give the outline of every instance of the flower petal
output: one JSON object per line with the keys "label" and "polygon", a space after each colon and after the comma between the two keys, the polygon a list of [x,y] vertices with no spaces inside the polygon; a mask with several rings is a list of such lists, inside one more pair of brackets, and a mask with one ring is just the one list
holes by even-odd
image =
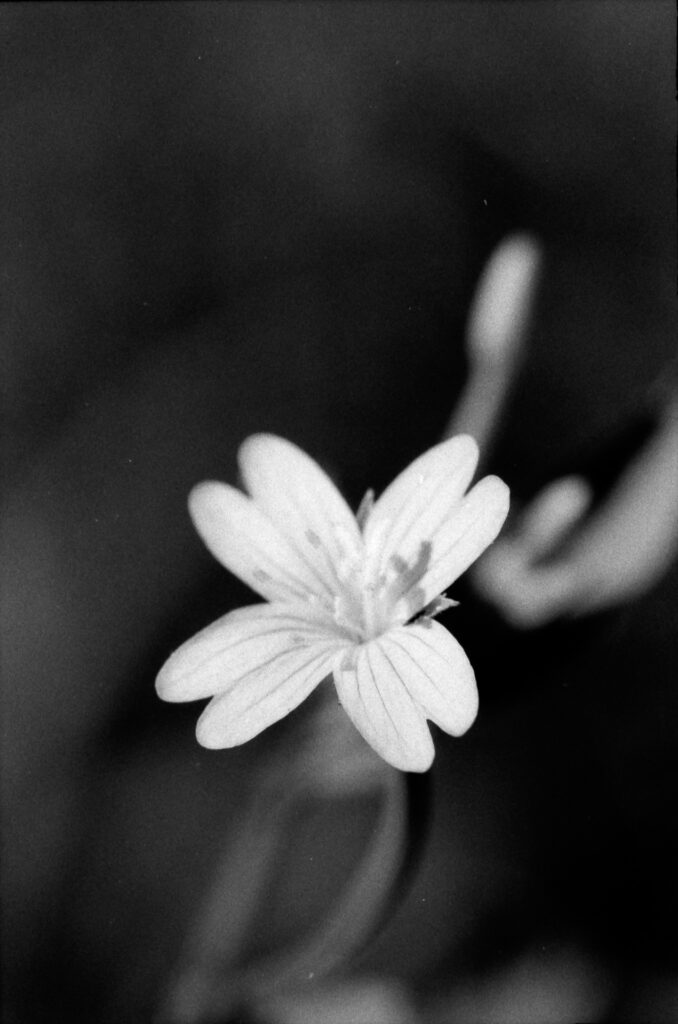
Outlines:
{"label": "flower petal", "polygon": [[195,527],[211,553],[227,568],[254,590],[269,600],[293,601],[308,600],[310,595],[320,596],[325,594],[325,587],[320,585],[317,577],[268,517],[251,499],[235,488],[226,484],[208,481],[195,487],[189,497],[189,508]]}
{"label": "flower petal", "polygon": [[463,734],[472,724],[477,714],[478,698],[474,671],[461,645],[442,625],[430,619],[422,619],[410,625],[392,629],[380,639],[382,649],[405,684],[410,694],[426,716],[447,733],[457,736]]}
{"label": "flower petal", "polygon": [[306,606],[296,607],[281,603],[252,605],[232,611],[204,629],[174,652],[163,667],[156,681],[156,691],[165,701],[180,702],[199,699],[227,691],[254,672],[259,671],[288,652],[305,652],[319,644],[333,649],[342,647],[342,643],[320,612],[315,613]]}
{"label": "flower petal", "polygon": [[478,460],[478,448],[472,437],[461,435],[440,443],[419,457],[390,484],[375,503],[366,525],[365,540],[368,553],[368,569],[373,579],[385,571],[391,558],[408,545],[408,539],[413,534],[418,539],[422,536],[420,525],[424,519],[430,519],[430,509],[433,502],[438,506],[452,507],[460,501],[472,479]]}
{"label": "flower petal", "polygon": [[407,622],[455,581],[479,556],[497,536],[505,520],[509,506],[509,489],[498,477],[488,476],[475,485],[464,499],[450,502],[444,490],[440,491],[422,517],[403,540],[392,562],[400,579],[391,584],[394,606],[392,620],[394,624]]}
{"label": "flower petal", "polygon": [[239,461],[245,486],[257,504],[285,537],[328,594],[336,594],[337,572],[347,561],[360,555],[362,551],[362,540],[355,516],[329,477],[312,458],[291,442],[270,434],[257,434],[248,438],[240,448]]}
{"label": "flower petal", "polygon": [[359,731],[376,752],[393,766],[402,770],[423,772],[429,768],[434,756],[433,743],[422,711],[409,692],[406,679],[400,673],[398,664],[390,657],[380,638],[358,647],[351,655],[344,657],[334,671],[335,682],[340,702]]}
{"label": "flower petal", "polygon": [[337,643],[317,640],[309,645],[285,650],[243,676],[225,693],[215,696],[197,722],[196,735],[199,743],[207,748],[217,749],[235,746],[247,741],[295,709],[332,670],[334,664],[341,655]]}

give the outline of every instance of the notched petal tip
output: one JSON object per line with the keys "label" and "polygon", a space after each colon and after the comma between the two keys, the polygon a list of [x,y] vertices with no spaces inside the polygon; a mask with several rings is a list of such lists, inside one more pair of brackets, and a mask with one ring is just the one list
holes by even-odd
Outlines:
{"label": "notched petal tip", "polygon": [[478,460],[479,454],[479,448],[476,440],[470,433],[460,433],[447,438],[441,443],[441,447],[445,446],[449,449],[456,448],[459,457]]}
{"label": "notched petal tip", "polygon": [[215,509],[216,500],[223,489],[227,487],[224,483],[213,480],[206,480],[194,486],[189,493],[187,502],[190,515],[195,526],[199,531],[199,525],[205,516],[209,516]]}
{"label": "notched petal tip", "polygon": [[469,481],[477,466],[479,458],[479,450],[477,442],[471,434],[461,433],[447,438],[431,448],[414,461],[409,468],[414,470],[414,477],[422,468],[427,476],[440,475],[441,479],[446,478],[451,472],[462,471]]}
{"label": "notched petal tip", "polygon": [[173,677],[172,672],[167,670],[167,664],[158,674],[155,681],[155,690],[158,697],[165,702],[179,703],[185,699],[177,693],[177,680]]}
{"label": "notched petal tip", "polygon": [[500,523],[499,529],[501,529],[509,511],[510,505],[510,490],[507,484],[500,477],[493,475],[489,475],[482,479],[477,486],[483,485],[486,491],[485,498],[488,504],[494,504],[496,518]]}
{"label": "notched petal tip", "polygon": [[258,432],[247,437],[240,445],[238,451],[238,463],[245,466],[252,459],[274,455],[281,450],[300,450],[294,443],[272,433],[264,432]]}
{"label": "notched petal tip", "polygon": [[411,695],[397,665],[382,645],[379,639],[357,648],[354,668],[343,659],[334,669],[334,678],[340,702],[351,720],[366,741],[386,762],[403,771],[424,772],[430,767],[435,753],[432,738],[423,713]]}
{"label": "notched petal tip", "polygon": [[430,770],[435,756],[435,749],[432,743],[430,749],[423,750],[405,761],[400,765],[394,765],[404,771],[414,773],[422,774]]}
{"label": "notched petal tip", "polygon": [[463,736],[471,727],[475,722],[477,718],[479,709],[479,698],[477,686],[468,687],[463,699],[458,699],[455,710],[456,721],[447,728],[440,727],[450,735],[456,738]]}
{"label": "notched petal tip", "polygon": [[500,478],[494,475],[488,475],[479,480],[471,489],[466,496],[465,501],[473,519],[477,524],[476,528],[479,532],[478,539],[481,546],[478,554],[496,539],[504,525],[510,508],[510,490],[507,484]]}
{"label": "notched petal tip", "polygon": [[198,720],[195,733],[197,741],[203,748],[212,750],[223,749],[237,745],[224,740],[223,734],[219,729],[215,727],[215,722],[210,718],[205,716],[210,704],[208,706]]}
{"label": "notched petal tip", "polygon": [[382,731],[377,733],[366,724],[356,712],[355,704],[340,697],[340,704],[366,743],[390,766],[400,771],[416,773],[423,773],[429,770],[435,757],[435,750],[428,726],[424,725],[428,739],[414,746],[410,743],[406,748],[402,742],[389,740]]}
{"label": "notched petal tip", "polygon": [[155,682],[155,690],[158,697],[168,703],[184,703],[206,698],[212,696],[217,688],[211,681],[204,684],[201,677],[190,669],[185,652],[192,645],[190,641],[177,650],[168,660],[157,675]]}
{"label": "notched petal tip", "polygon": [[421,621],[389,631],[381,641],[389,660],[404,683],[410,695],[426,717],[447,733],[459,737],[469,729],[476,717],[478,709],[478,694],[474,671],[462,647],[449,631],[436,621],[428,620],[427,624]]}
{"label": "notched petal tip", "polygon": [[288,481],[288,475],[303,477],[312,486],[321,479],[324,485],[333,484],[323,468],[311,455],[294,442],[271,433],[261,433],[250,435],[242,442],[238,450],[238,462],[246,488],[257,501],[262,495],[262,486],[265,491],[272,484],[277,490],[277,485],[284,481]]}

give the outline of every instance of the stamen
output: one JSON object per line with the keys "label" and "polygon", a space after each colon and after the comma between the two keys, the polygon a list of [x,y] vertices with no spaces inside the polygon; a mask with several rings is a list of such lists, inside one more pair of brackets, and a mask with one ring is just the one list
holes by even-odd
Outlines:
{"label": "stamen", "polygon": [[431,563],[432,543],[429,539],[421,542],[416,558],[411,567],[401,556],[396,554],[391,557],[391,566],[395,571],[396,577],[389,588],[389,598],[394,603],[421,580]]}
{"label": "stamen", "polygon": [[458,606],[459,602],[455,600],[447,598],[445,594],[441,594],[432,600],[423,610],[421,614],[422,616],[430,619],[435,617],[450,608]]}
{"label": "stamen", "polygon": [[[398,553],[391,556],[383,585],[383,593],[379,602],[381,614],[381,625],[386,627],[394,621],[394,615],[400,621],[406,622],[421,608],[425,593],[417,584],[422,578],[430,565],[432,552],[432,542],[428,540],[421,542],[416,556],[411,565]],[[396,609],[406,597],[405,607],[396,615]]]}
{"label": "stamen", "polygon": [[375,493],[373,489],[368,489],[361,501],[356,514],[356,519],[361,532],[364,532],[365,526],[374,506],[375,498]]}
{"label": "stamen", "polygon": [[363,627],[360,604],[352,593],[348,593],[334,597],[332,617],[336,625],[347,633],[353,640],[362,641],[363,637]]}
{"label": "stamen", "polygon": [[340,552],[340,556],[347,559],[353,563],[361,564],[364,556],[364,548],[361,538],[354,538],[347,528],[339,524],[334,524],[335,536]]}
{"label": "stamen", "polygon": [[347,650],[343,656],[340,666],[340,671],[352,671],[355,669],[356,657],[356,651],[352,650]]}

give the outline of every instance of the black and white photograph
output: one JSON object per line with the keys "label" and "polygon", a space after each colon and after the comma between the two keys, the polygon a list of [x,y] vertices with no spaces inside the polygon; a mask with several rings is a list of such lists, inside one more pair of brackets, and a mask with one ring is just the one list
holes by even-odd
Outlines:
{"label": "black and white photograph", "polygon": [[63,0],[0,4],[0,380],[1,962],[3,1024],[674,1024],[678,1019],[678,418],[676,150],[676,4],[670,0]]}

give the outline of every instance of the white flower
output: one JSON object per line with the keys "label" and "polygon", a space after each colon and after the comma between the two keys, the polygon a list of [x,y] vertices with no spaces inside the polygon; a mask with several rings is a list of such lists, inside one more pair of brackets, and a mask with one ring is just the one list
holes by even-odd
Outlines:
{"label": "white flower", "polygon": [[459,642],[430,616],[452,603],[438,597],[496,537],[508,512],[508,488],[498,477],[486,476],[466,494],[477,463],[477,446],[471,437],[459,436],[443,442],[416,459],[375,502],[364,502],[357,518],[323,470],[294,444],[264,433],[246,439],[239,452],[240,471],[250,496],[224,483],[205,482],[194,489],[188,501],[194,524],[210,551],[222,564],[268,601],[230,612],[192,638],[170,657],[157,678],[157,693],[166,701],[184,701],[212,697],[197,723],[198,742],[209,748],[233,747],[248,740],[295,709],[326,676],[333,675],[340,703],[364,738],[390,764],[406,771],[426,771],[435,754],[426,719],[455,736],[467,731],[477,713],[477,692],[473,670]]}

